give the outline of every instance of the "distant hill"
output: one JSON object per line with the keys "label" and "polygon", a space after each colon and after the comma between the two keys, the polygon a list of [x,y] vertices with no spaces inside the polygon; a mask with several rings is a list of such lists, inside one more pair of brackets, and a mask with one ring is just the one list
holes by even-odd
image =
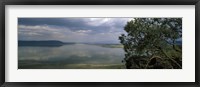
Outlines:
{"label": "distant hill", "polygon": [[65,44],[68,44],[66,43],[62,43],[64,42],[54,40],[40,41],[24,41],[20,40],[19,42],[18,40],[18,46],[43,46],[52,47],[57,46],[55,47],[60,46],[61,46]]}

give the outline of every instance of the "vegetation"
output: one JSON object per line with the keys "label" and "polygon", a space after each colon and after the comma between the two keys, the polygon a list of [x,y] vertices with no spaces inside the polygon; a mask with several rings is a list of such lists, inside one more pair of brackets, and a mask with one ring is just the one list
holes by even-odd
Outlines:
{"label": "vegetation", "polygon": [[119,37],[120,43],[124,45],[125,56],[124,60],[126,65],[126,68],[131,69],[129,68],[140,69],[181,69],[182,67],[182,45],[176,43],[179,39],[180,41],[182,37],[182,19],[180,18],[136,18],[126,23],[124,29],[127,33],[127,35],[123,34]]}

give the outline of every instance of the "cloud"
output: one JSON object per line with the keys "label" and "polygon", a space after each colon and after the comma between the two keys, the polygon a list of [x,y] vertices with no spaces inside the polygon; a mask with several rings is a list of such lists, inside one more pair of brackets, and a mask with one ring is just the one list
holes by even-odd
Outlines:
{"label": "cloud", "polygon": [[123,33],[125,33],[125,31],[123,29],[127,21],[131,20],[133,18],[19,18],[18,21],[18,32],[19,40],[58,40],[68,42],[109,42],[118,43],[118,36]]}

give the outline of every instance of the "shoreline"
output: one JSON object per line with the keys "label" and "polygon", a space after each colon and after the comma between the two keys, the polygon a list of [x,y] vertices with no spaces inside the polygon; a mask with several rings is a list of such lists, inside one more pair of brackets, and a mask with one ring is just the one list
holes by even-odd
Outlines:
{"label": "shoreline", "polygon": [[18,69],[125,69],[125,65],[123,64],[45,64],[41,65],[43,64],[28,65],[21,65],[21,67],[19,63]]}

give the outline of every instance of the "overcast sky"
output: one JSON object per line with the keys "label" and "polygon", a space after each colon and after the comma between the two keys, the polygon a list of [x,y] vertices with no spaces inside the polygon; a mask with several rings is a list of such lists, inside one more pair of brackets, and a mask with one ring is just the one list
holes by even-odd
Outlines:
{"label": "overcast sky", "polygon": [[118,37],[123,33],[126,33],[123,29],[126,23],[132,19],[134,18],[19,18],[18,21],[18,34],[19,40],[57,40],[65,42],[91,42],[96,43],[94,42],[101,43],[119,43]]}

